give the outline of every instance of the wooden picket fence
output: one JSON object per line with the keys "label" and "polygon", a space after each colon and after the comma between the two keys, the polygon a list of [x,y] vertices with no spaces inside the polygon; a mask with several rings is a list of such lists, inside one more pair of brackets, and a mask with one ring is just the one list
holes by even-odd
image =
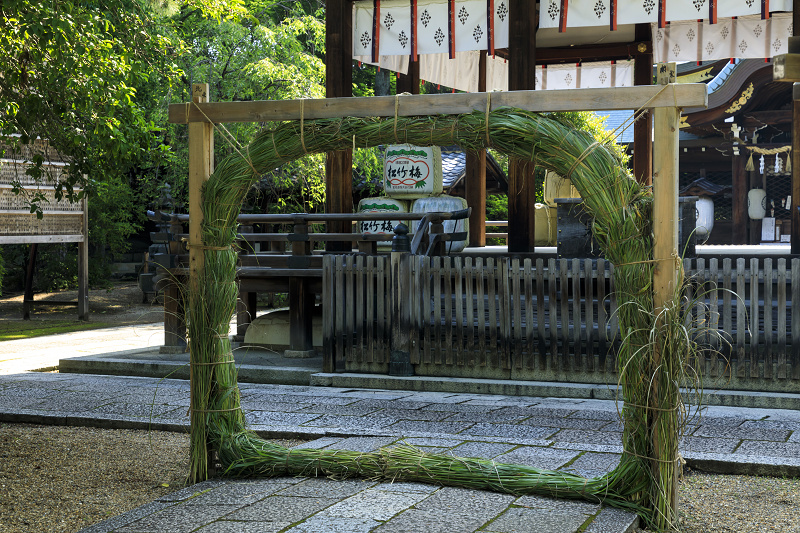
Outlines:
{"label": "wooden picket fence", "polygon": [[[602,259],[537,259],[487,258],[463,256],[443,257],[404,256],[400,270],[412,289],[400,295],[403,313],[399,319],[392,316],[390,262],[386,256],[328,255],[323,260],[323,321],[325,354],[338,371],[387,372],[393,320],[401,320],[409,336],[408,350],[417,375],[458,376],[607,383],[616,383],[616,349],[620,343],[613,283],[613,266]],[[721,259],[686,259],[684,265],[689,283],[686,294],[695,323],[699,325],[698,342],[711,348],[693,363],[708,385],[724,388],[800,391],[800,309],[793,312],[791,302],[800,301],[800,259]]]}

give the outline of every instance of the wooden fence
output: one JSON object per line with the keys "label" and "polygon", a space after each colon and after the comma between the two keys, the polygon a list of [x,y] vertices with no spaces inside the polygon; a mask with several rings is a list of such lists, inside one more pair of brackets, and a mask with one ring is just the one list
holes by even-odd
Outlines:
{"label": "wooden fence", "polygon": [[[409,334],[408,350],[416,375],[564,381],[594,383],[616,383],[616,349],[620,343],[613,283],[613,266],[602,259],[532,259],[403,256],[400,272],[411,289],[401,295],[401,318],[392,318],[390,261],[387,257],[355,255],[328,255],[323,260],[323,329],[325,357],[337,371],[387,372],[393,320],[401,320],[400,327]],[[791,302],[800,301],[800,259],[687,259],[684,264],[689,284],[686,293],[694,320],[702,329],[695,336],[705,346],[717,348],[719,353],[709,350],[694,363],[707,387],[800,392],[800,309],[793,312]]]}

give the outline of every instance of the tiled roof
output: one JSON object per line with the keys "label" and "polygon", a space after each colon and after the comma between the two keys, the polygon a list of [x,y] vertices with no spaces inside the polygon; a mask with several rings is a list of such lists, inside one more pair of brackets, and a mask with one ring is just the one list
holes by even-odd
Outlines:
{"label": "tiled roof", "polygon": [[466,153],[457,146],[441,146],[443,179],[443,187],[445,190],[450,188],[464,177],[466,173]]}

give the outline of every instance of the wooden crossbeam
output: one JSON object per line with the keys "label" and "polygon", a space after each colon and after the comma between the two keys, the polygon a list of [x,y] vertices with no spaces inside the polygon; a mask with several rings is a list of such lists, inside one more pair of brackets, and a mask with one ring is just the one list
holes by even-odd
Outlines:
{"label": "wooden crossbeam", "polygon": [[[181,124],[197,122],[229,123],[234,122],[261,122],[306,119],[306,120],[345,117],[376,117],[446,115],[470,113],[477,110],[484,111],[489,98],[488,93],[460,93],[454,94],[413,95],[292,100],[193,103],[173,104],[169,106],[169,122]],[[684,107],[707,107],[708,103],[706,84],[671,84],[666,86],[640,86],[636,87],[542,91],[491,92],[491,109],[508,106],[536,112],[596,110],[626,110],[643,108]]]}

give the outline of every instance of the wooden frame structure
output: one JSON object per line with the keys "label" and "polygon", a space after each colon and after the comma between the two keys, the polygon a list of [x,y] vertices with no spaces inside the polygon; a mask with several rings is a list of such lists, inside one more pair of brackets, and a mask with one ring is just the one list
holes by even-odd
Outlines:
{"label": "wooden frame structure", "polygon": [[654,145],[654,206],[655,257],[659,265],[655,272],[656,303],[674,294],[679,270],[675,260],[678,246],[677,222],[678,218],[677,176],[678,152],[677,135],[680,113],[675,103],[693,107],[707,105],[706,85],[700,84],[674,84],[674,70],[664,65],[662,78],[666,85],[617,89],[582,89],[552,92],[518,91],[494,94],[491,98],[482,93],[359,98],[341,98],[318,100],[292,101],[236,102],[215,103],[207,102],[208,85],[193,86],[194,105],[176,104],[170,106],[170,122],[189,123],[190,191],[190,284],[196,283],[198,273],[202,268],[202,242],[199,230],[202,223],[201,198],[202,183],[211,176],[213,164],[213,122],[227,122],[312,119],[355,115],[388,117],[470,113],[505,106],[534,111],[643,108],[653,109],[659,131],[663,133],[663,141]]}

